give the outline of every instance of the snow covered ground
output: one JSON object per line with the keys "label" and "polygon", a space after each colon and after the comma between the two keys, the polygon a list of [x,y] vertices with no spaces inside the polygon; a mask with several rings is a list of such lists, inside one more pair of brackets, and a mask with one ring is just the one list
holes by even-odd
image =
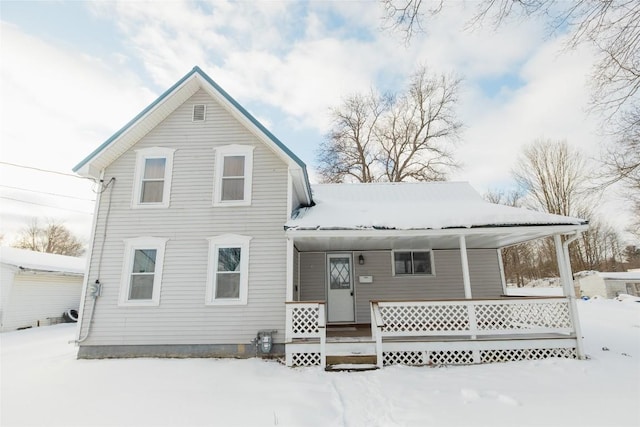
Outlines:
{"label": "snow covered ground", "polygon": [[66,324],[1,334],[1,405],[0,426],[11,426],[335,426],[523,426],[527,425],[562,426],[640,426],[640,303],[599,300],[579,301],[586,351],[591,359],[585,361],[554,359],[483,365],[434,368],[397,366],[361,373],[327,373],[318,368],[290,369],[274,361],[194,359],[75,360],[75,346],[67,343],[74,337],[74,325]]}

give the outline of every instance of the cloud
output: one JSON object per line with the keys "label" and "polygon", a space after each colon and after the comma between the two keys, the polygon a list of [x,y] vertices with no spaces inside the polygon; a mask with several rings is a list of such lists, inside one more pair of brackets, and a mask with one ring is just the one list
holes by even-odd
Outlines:
{"label": "cloud", "polygon": [[506,181],[523,147],[538,138],[565,139],[571,144],[578,147],[589,157],[597,153],[599,141],[595,121],[584,111],[588,96],[586,89],[586,77],[591,64],[591,54],[587,51],[577,51],[570,54],[558,55],[558,48],[563,41],[559,40],[542,45],[520,68],[519,75],[522,82],[521,87],[498,96],[498,103],[484,94],[476,86],[463,99],[465,121],[468,127],[466,134],[467,142],[459,153],[466,166],[465,170],[458,174],[458,178],[469,177],[484,189]]}
{"label": "cloud", "polygon": [[465,78],[460,99],[460,114],[466,125],[463,143],[459,146],[458,156],[467,166],[453,177],[470,181],[480,190],[510,184],[509,173],[523,145],[539,137],[565,139],[594,156],[599,143],[595,121],[583,112],[589,95],[584,81],[592,60],[591,53],[584,49],[560,55],[563,39],[545,37],[546,25],[536,20],[508,23],[495,32],[493,28],[464,29],[475,8],[456,2],[428,22],[426,34],[416,36],[410,45],[404,46],[397,34],[380,31],[382,8],[371,2],[132,2],[89,2],[93,15],[114,25],[114,37],[120,38],[125,49],[103,58],[61,47],[33,37],[8,24],[2,24],[3,140],[12,143],[2,154],[12,159],[28,158],[30,163],[66,171],[193,67],[199,65],[241,103],[275,128],[305,140],[286,141],[302,158],[309,159],[329,125],[329,108],[338,105],[345,96],[377,86],[382,92],[401,89],[411,71],[424,64],[437,73],[455,73]]}
{"label": "cloud", "polygon": [[[70,174],[72,167],[148,104],[155,96],[138,78],[118,61],[95,57],[54,45],[24,33],[17,27],[2,21],[0,29],[2,38],[0,84],[2,95],[0,102],[2,161]],[[32,204],[2,199],[0,211],[2,222],[2,232],[11,235],[23,225],[16,218],[44,217],[63,218],[74,232],[88,238],[91,215],[74,212],[93,212],[92,203],[0,188],[0,195],[26,201]],[[58,193],[90,199],[95,198],[89,183],[81,179],[37,172],[0,164],[1,181],[4,185],[52,193]],[[46,205],[59,208],[52,210],[40,205]]]}

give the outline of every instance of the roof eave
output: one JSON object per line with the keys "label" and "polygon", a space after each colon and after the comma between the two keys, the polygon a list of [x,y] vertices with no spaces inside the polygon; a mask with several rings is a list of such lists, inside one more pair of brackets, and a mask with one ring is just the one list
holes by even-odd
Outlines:
{"label": "roof eave", "polygon": [[201,86],[215,99],[226,107],[231,114],[248,128],[280,157],[284,161],[285,161],[291,170],[299,170],[301,173],[298,178],[302,180],[301,184],[304,188],[304,193],[306,205],[312,204],[312,194],[305,163],[298,157],[284,144],[239,103],[205,73],[198,69],[200,72],[197,76],[201,81]]}
{"label": "roof eave", "polygon": [[391,228],[383,229],[363,228],[359,229],[351,228],[306,228],[286,227],[286,233],[300,237],[305,237],[324,236],[328,237],[335,236],[360,236],[367,237],[407,236],[462,235],[471,235],[499,233],[504,233],[505,229],[512,228],[519,231],[525,231],[550,232],[549,235],[556,234],[569,234],[577,232],[582,232],[588,230],[588,224],[555,224],[533,225],[529,224],[525,225],[497,226],[463,227],[454,227],[438,229],[395,229]]}
{"label": "roof eave", "polygon": [[105,149],[115,143],[129,131],[133,127],[142,121],[158,108],[158,106],[187,82],[192,76],[198,72],[203,72],[197,67],[194,68],[166,91],[114,134],[74,167],[72,170],[80,175],[93,173],[103,168],[92,168],[90,163],[96,160]]}

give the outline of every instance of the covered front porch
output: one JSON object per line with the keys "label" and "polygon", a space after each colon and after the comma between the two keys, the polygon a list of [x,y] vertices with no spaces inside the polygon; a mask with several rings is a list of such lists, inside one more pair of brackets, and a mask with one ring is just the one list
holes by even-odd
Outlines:
{"label": "covered front porch", "polygon": [[[286,362],[288,366],[330,365],[363,363],[380,367],[393,364],[424,365],[468,364],[554,357],[584,358],[566,245],[570,238],[578,233],[575,226],[489,228],[457,230],[304,230],[288,231],[289,255],[285,334]],[[554,236],[564,296],[556,298],[507,297],[499,248],[550,235]]]}
{"label": "covered front porch", "polygon": [[338,363],[371,363],[379,367],[395,364],[416,365],[439,365],[483,363],[552,357],[579,358],[577,331],[572,320],[569,298],[506,298],[491,300],[403,301],[371,301],[372,321],[371,325],[331,326],[325,322],[325,302],[287,302],[287,329],[286,360],[287,366],[303,366],[318,365],[325,367],[332,359]]}

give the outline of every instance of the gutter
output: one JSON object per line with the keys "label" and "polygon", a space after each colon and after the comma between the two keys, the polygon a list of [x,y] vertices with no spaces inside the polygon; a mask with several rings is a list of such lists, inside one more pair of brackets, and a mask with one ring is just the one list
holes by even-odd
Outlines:
{"label": "gutter", "polygon": [[29,268],[18,266],[18,274],[35,274],[33,275],[41,274],[45,274],[57,276],[61,276],[80,277],[84,276],[84,272],[78,273],[80,272],[66,272],[62,271],[46,270]]}

